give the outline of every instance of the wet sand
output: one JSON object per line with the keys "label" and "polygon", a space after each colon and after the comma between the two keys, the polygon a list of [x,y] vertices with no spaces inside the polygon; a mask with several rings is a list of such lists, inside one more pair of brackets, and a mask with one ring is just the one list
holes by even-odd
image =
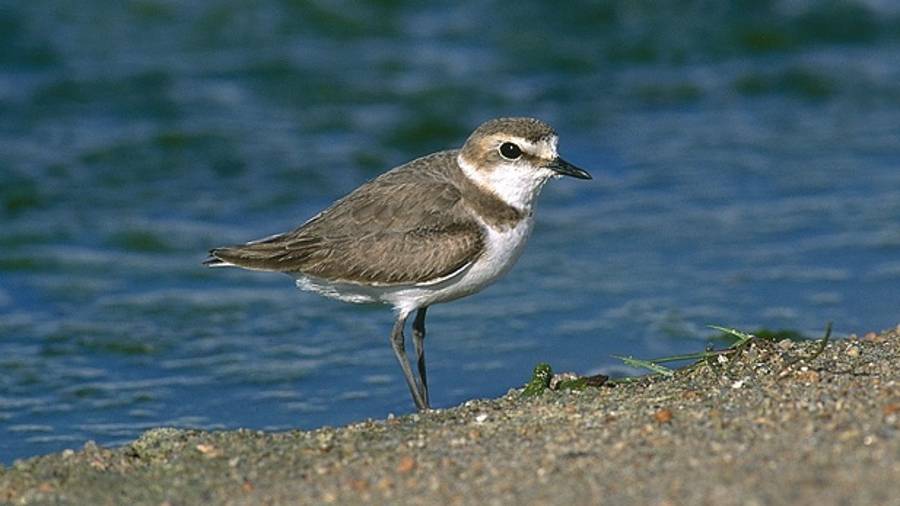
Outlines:
{"label": "wet sand", "polygon": [[160,428],[121,448],[105,449],[89,443],[82,449],[28,459],[0,469],[0,501],[12,504],[359,504],[620,504],[649,505],[889,504],[900,495],[900,325],[892,330],[829,343],[819,354],[819,342],[783,342],[750,346],[732,361],[716,361],[670,377],[654,377],[632,383],[570,391],[547,391],[538,397],[524,398],[519,388],[496,400],[475,400],[455,408],[355,424],[346,427],[276,433],[245,430],[214,432]]}

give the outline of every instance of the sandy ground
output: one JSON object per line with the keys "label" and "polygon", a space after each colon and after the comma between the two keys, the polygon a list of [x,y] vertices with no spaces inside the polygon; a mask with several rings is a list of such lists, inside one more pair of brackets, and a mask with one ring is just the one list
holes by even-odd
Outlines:
{"label": "sandy ground", "polygon": [[536,398],[523,398],[518,389],[499,399],[471,401],[457,408],[333,428],[276,433],[243,430],[222,432],[158,429],[119,449],[105,449],[89,443],[81,450],[33,458],[0,470],[0,500],[12,504],[138,504],[161,505],[214,504],[628,504],[642,505],[897,504],[900,493],[900,326],[890,331],[831,343],[816,357],[818,342],[764,344],[750,347],[732,362],[704,365],[668,378],[659,377],[614,387],[590,387],[582,391],[548,391]]}

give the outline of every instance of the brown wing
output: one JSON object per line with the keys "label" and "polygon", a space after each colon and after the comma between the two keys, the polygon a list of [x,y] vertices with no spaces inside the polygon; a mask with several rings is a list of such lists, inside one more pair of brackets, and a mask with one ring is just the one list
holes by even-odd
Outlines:
{"label": "brown wing", "polygon": [[253,269],[307,274],[328,279],[357,283],[387,285],[428,282],[448,275],[460,269],[478,257],[484,246],[483,232],[480,226],[461,206],[459,190],[453,184],[420,174],[393,171],[362,186],[294,231],[243,245],[212,250],[212,256],[228,264]]}

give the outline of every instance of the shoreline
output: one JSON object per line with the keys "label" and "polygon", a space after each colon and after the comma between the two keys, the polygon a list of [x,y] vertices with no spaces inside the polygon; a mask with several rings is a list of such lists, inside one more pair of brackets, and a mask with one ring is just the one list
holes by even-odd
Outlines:
{"label": "shoreline", "polygon": [[469,401],[458,407],[343,426],[272,433],[253,430],[214,431],[155,428],[123,447],[108,449],[89,443],[82,449],[29,458],[0,469],[0,504],[204,504],[367,503],[452,504],[488,503],[619,504],[887,504],[900,493],[900,325],[886,332],[830,342],[817,356],[818,341],[751,344],[732,361],[708,364],[667,377],[651,377],[613,387],[588,387],[580,391],[558,390],[527,398],[517,389],[498,399]]}

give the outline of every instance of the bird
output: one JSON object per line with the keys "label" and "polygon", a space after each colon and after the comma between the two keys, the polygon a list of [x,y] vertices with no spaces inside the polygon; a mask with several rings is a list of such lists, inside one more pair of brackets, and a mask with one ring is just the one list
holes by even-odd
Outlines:
{"label": "bird", "polygon": [[[548,180],[564,176],[588,180],[592,175],[561,158],[557,151],[559,135],[544,121],[526,117],[507,117],[487,120],[473,131],[461,148],[435,152],[402,164],[368,181],[292,230],[242,244],[211,249],[203,265],[285,273],[293,277],[298,288],[349,303],[380,303],[392,306],[395,317],[389,340],[417,410],[430,410],[424,343],[426,311],[432,306],[476,293],[507,273],[518,259],[534,225],[535,200]],[[406,351],[404,331],[408,318],[415,313],[411,328],[418,375],[414,375]]]}

